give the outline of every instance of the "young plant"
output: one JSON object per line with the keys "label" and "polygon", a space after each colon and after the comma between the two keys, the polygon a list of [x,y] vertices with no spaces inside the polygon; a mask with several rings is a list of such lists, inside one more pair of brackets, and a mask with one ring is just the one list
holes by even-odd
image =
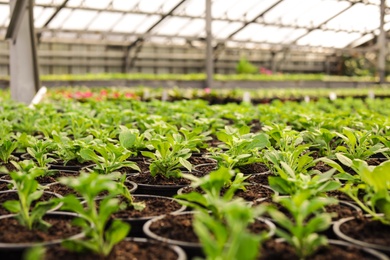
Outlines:
{"label": "young plant", "polygon": [[340,145],[336,148],[336,152],[341,152],[346,156],[351,159],[356,159],[367,160],[371,156],[375,154],[384,152],[388,150],[382,143],[373,144],[372,140],[373,136],[372,132],[368,131],[364,131],[364,132],[352,129],[347,127],[343,127],[342,133],[336,133],[343,141],[345,145]]}
{"label": "young plant", "polygon": [[137,166],[135,162],[128,161],[126,160],[134,154],[122,146],[109,143],[105,144],[96,140],[88,147],[80,150],[80,155],[84,160],[91,161],[97,164],[94,168],[94,170],[99,172],[105,174],[111,173],[120,169],[124,167],[128,167],[137,171],[140,171],[139,167]]}
{"label": "young plant", "polygon": [[93,141],[93,137],[91,135],[75,140],[73,140],[66,136],[66,133],[53,131],[52,136],[56,148],[53,153],[61,160],[65,166],[69,161],[78,161],[80,164],[86,161],[80,156],[80,152],[82,148],[86,147],[87,145]]}
{"label": "young plant", "polygon": [[147,151],[141,151],[142,155],[152,159],[151,163],[149,167],[151,175],[154,177],[160,175],[169,178],[176,178],[181,177],[182,173],[181,168],[183,167],[190,171],[192,170],[192,164],[187,160],[191,155],[191,150],[187,148],[183,148],[183,146],[180,142],[182,139],[180,134],[174,134],[170,135],[167,135],[166,140],[163,140],[155,138],[150,141],[150,145],[155,149],[154,153]]}
{"label": "young plant", "polygon": [[33,138],[30,143],[30,147],[27,147],[27,150],[28,154],[36,160],[38,166],[43,168],[47,168],[49,163],[55,162],[55,159],[49,157],[54,148],[54,144],[49,140],[45,140]]}
{"label": "young plant", "polygon": [[193,227],[203,247],[204,252],[206,255],[206,259],[213,260],[222,259],[226,260],[245,259],[256,259],[259,253],[261,242],[265,240],[267,237],[264,233],[256,234],[249,233],[248,225],[253,222],[254,218],[260,216],[263,210],[259,208],[252,208],[244,203],[241,199],[232,201],[228,202],[224,200],[220,200],[218,206],[223,210],[223,218],[222,220],[213,215],[203,211],[196,212],[194,218]]}
{"label": "young plant", "polygon": [[[63,204],[62,209],[68,210],[77,213],[78,217],[75,219],[74,224],[81,227],[85,233],[86,239],[82,240],[68,240],[64,242],[64,246],[70,250],[80,252],[85,250],[105,256],[109,255],[113,247],[125,238],[130,230],[130,225],[115,219],[109,224],[110,216],[124,206],[116,196],[125,194],[126,189],[118,180],[122,174],[116,173],[102,175],[95,172],[89,173],[82,172],[79,177],[75,178],[65,177],[59,179],[59,182],[72,188],[79,193],[85,202],[85,205],[73,195],[68,195],[60,200]],[[101,200],[98,207],[96,199],[100,193],[105,191],[109,194]]]}
{"label": "young plant", "polygon": [[316,149],[318,151],[318,155],[321,156],[331,156],[333,152],[333,143],[337,134],[333,131],[323,128],[317,128],[319,129],[315,129],[309,130],[304,132],[303,137],[305,141],[310,143],[312,148]]}
{"label": "young plant", "polygon": [[1,138],[0,136],[0,162],[4,163],[8,163],[9,161],[12,157],[12,152],[14,152],[17,147],[18,146],[17,141],[11,140],[11,138]]}
{"label": "young plant", "polygon": [[[352,163],[352,168],[356,171],[360,178],[361,184],[356,185],[353,181],[349,181],[341,190],[353,199],[361,208],[375,219],[379,220],[385,224],[390,225],[390,161],[387,161],[377,166],[370,166],[364,161],[355,158]],[[364,190],[366,195],[362,198],[358,196],[360,190]],[[383,212],[383,216],[379,214]]]}
{"label": "young plant", "polygon": [[268,140],[268,136],[262,133],[255,135],[250,132],[250,127],[246,126],[242,126],[240,129],[232,128],[234,127],[225,126],[225,129],[220,131],[216,133],[218,140],[224,143],[222,148],[227,150],[215,149],[211,149],[212,154],[213,154],[212,158],[216,159],[220,165],[232,169],[241,166],[253,163],[260,161],[258,155],[258,151],[266,147],[270,144]]}
{"label": "young plant", "polygon": [[[223,214],[221,213],[222,208],[217,204],[222,200],[227,202],[232,200],[236,191],[240,189],[245,191],[245,179],[249,177],[244,177],[242,173],[235,174],[234,171],[224,167],[222,167],[217,170],[210,173],[210,174],[200,178],[189,174],[183,174],[183,177],[192,180],[191,187],[194,188],[200,188],[204,194],[195,191],[185,194],[176,195],[175,197],[184,205],[191,207],[199,211],[211,212],[216,218],[222,219]],[[224,188],[226,189],[223,195],[222,192]]]}
{"label": "young plant", "polygon": [[309,173],[303,173],[295,172],[290,166],[283,162],[281,162],[281,168],[278,172],[280,176],[271,176],[268,178],[270,187],[281,194],[286,194],[290,195],[302,190],[306,190],[313,196],[318,196],[327,192],[331,191],[336,190],[341,187],[340,182],[333,180],[333,175],[336,170],[332,169],[324,173],[321,173],[317,171],[313,171]]}
{"label": "young plant", "polygon": [[327,245],[327,240],[326,236],[317,234],[319,232],[325,230],[331,226],[331,214],[321,211],[325,206],[337,203],[337,200],[331,198],[319,197],[312,197],[309,191],[301,191],[289,197],[276,197],[275,201],[281,204],[292,216],[292,221],[285,214],[270,205],[267,211],[272,218],[281,228],[276,228],[276,234],[280,237],[286,240],[286,242],[293,246],[297,255],[301,259],[305,259],[314,253],[319,247]]}
{"label": "young plant", "polygon": [[35,179],[36,178],[44,174],[44,170],[40,168],[35,167],[35,164],[30,161],[22,161],[19,165],[14,163],[17,168],[19,168],[19,171],[11,172],[9,173],[12,180],[13,186],[17,192],[19,200],[10,200],[3,203],[3,207],[9,211],[16,214],[15,218],[19,221],[20,224],[31,230],[34,229],[44,229],[50,227],[49,223],[45,222],[42,218],[48,211],[54,208],[58,204],[53,200],[45,202],[39,202],[33,207],[33,203],[40,199],[44,192],[43,190]]}

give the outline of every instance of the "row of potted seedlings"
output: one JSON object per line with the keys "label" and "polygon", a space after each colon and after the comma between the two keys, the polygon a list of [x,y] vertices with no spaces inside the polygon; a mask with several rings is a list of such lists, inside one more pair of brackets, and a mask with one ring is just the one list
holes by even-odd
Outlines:
{"label": "row of potted seedlings", "polygon": [[[123,254],[141,259],[157,259],[164,254],[148,246],[166,247],[172,259],[199,256],[211,259],[299,259],[343,256],[355,259],[388,259],[390,184],[388,123],[378,108],[371,99],[366,105],[367,109],[348,116],[348,107],[338,106],[339,114],[335,113],[335,104],[323,101],[311,104],[287,103],[281,107],[279,103],[266,107],[254,107],[247,104],[233,105],[235,109],[232,117],[231,105],[210,107],[199,101],[165,103],[156,101],[147,104],[136,101],[129,103],[73,103],[66,101],[60,104],[43,104],[32,110],[10,103],[2,109],[3,126],[1,143],[2,178],[0,199],[4,209],[2,219],[12,220],[12,231],[6,233],[13,235],[19,229],[33,230],[40,235],[22,235],[27,243],[37,236],[40,243],[46,239],[46,232],[57,225],[47,220],[52,210],[69,212],[58,219],[74,220],[63,225],[75,231],[55,240],[56,246],[34,247],[26,253],[30,255],[45,255],[45,260],[60,256],[76,258],[103,257],[118,259]],[[298,118],[299,111],[308,110],[308,106],[317,110]],[[358,245],[359,236],[351,239],[357,233],[369,244]],[[9,253],[8,243],[0,238],[4,252]],[[377,231],[372,239],[366,232],[367,227]],[[18,111],[25,115],[27,122],[22,123],[17,115]],[[134,237],[149,237],[150,245]],[[156,255],[143,255],[141,246]],[[371,112],[381,116],[368,121]],[[327,114],[333,114],[333,120],[323,120]],[[351,105],[359,105],[361,101],[350,100]],[[353,122],[357,117],[368,124]],[[32,247],[23,243],[13,247]],[[158,208],[156,213],[149,211],[152,206]],[[337,237],[349,242],[332,241]],[[21,257],[20,252],[14,253],[16,258]]]}

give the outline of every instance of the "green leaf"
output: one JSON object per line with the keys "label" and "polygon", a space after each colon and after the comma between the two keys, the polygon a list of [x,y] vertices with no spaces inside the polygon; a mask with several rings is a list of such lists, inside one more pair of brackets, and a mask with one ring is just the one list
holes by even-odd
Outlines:
{"label": "green leaf", "polygon": [[128,131],[122,131],[119,135],[119,139],[121,146],[122,146],[127,149],[133,146],[136,140],[136,135],[127,130]]}
{"label": "green leaf", "polygon": [[21,210],[20,202],[16,200],[7,200],[9,201],[5,201],[2,205],[4,208],[13,213],[19,213]]}
{"label": "green leaf", "polygon": [[112,247],[119,243],[120,242],[127,236],[130,231],[130,225],[121,221],[117,220],[114,220],[109,227],[105,233],[106,241],[107,241],[109,245],[109,249],[107,253],[111,252]]}
{"label": "green leaf", "polygon": [[346,166],[351,167],[353,163],[352,164],[352,160],[340,153],[336,153],[336,156],[339,161]]}
{"label": "green leaf", "polygon": [[80,156],[85,160],[92,161],[96,163],[100,161],[99,158],[94,151],[90,149],[85,148],[80,151]]}
{"label": "green leaf", "polygon": [[187,160],[183,158],[179,157],[179,161],[181,165],[185,167],[188,171],[191,171],[192,169],[192,164]]}

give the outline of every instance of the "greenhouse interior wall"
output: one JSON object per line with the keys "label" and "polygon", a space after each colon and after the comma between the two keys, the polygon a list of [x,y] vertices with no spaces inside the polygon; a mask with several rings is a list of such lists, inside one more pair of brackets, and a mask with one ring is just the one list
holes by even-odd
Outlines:
{"label": "greenhouse interior wall", "polygon": [[[165,73],[184,74],[204,72],[205,56],[203,46],[198,47],[186,45],[171,45],[151,43],[144,43],[138,52],[130,51],[129,55],[130,61],[126,67],[125,47],[112,45],[71,43],[59,43],[43,42],[38,45],[38,52],[41,75],[54,74],[75,74],[98,73],[153,73],[160,74]],[[341,61],[339,57],[325,53],[313,53],[296,50],[275,52],[268,50],[236,48],[222,48],[215,50],[215,67],[214,72],[218,74],[235,74],[238,61],[241,57],[245,57],[256,66],[284,73],[336,73]],[[9,75],[9,54],[7,41],[0,41],[0,75]]]}

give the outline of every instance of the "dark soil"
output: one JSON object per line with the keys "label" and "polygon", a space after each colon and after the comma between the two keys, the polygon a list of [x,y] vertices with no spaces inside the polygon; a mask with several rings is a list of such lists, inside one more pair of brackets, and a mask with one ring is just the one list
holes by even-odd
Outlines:
{"label": "dark soil", "polygon": [[56,162],[54,163],[49,164],[49,168],[52,169],[58,169],[60,170],[68,168],[70,170],[74,170],[78,171],[82,169],[80,168],[86,167],[94,163],[92,162],[85,162],[81,163],[76,160],[71,160],[64,164],[64,162],[60,160],[56,160]]}
{"label": "dark soil", "polygon": [[[57,182],[57,178],[64,177],[77,177],[78,175],[78,173],[76,172],[59,170],[57,171],[56,169],[56,171],[46,176],[37,177],[36,179],[39,183],[40,184],[47,184]],[[2,179],[7,180],[11,180],[11,178],[9,175],[5,175]]]}
{"label": "dark soil", "polygon": [[[7,192],[5,193],[0,193],[0,215],[3,215],[12,214],[7,210],[1,205],[6,201],[11,200],[19,200],[19,198],[17,192]],[[53,195],[48,193],[44,193],[40,199],[37,202],[47,201],[53,198],[57,198]],[[33,206],[37,203],[33,202]]]}
{"label": "dark soil", "polygon": [[317,170],[323,173],[324,173],[332,169],[332,167],[325,163],[321,161],[319,161],[319,163],[318,161],[314,167],[312,167],[312,170]]}
{"label": "dark soil", "polygon": [[265,164],[261,163],[254,163],[250,164],[244,165],[237,167],[239,171],[246,175],[249,174],[261,173],[265,172],[269,170],[267,166]]}
{"label": "dark soil", "polygon": [[6,163],[0,162],[0,167],[5,167],[9,172],[13,171],[17,171],[17,168],[10,162]]}
{"label": "dark soil", "polygon": [[272,190],[265,186],[260,184],[250,184],[245,186],[246,190],[247,191],[240,190],[236,191],[235,196],[243,198],[244,200],[252,202],[259,199],[271,198],[271,197],[274,193]]}
{"label": "dark soil", "polygon": [[[315,260],[332,260],[341,259],[345,260],[370,259],[378,259],[366,253],[363,250],[352,247],[347,247],[335,245],[331,245],[328,247],[323,247],[319,249],[316,253],[306,259]],[[267,260],[272,260],[276,259],[281,260],[297,260],[300,258],[295,254],[295,250],[289,244],[275,242],[275,240],[269,240],[263,244],[260,252],[260,256],[256,259]]]}
{"label": "dark soil", "polygon": [[369,243],[377,244],[385,246],[390,246],[390,225],[385,225],[378,221],[374,221],[369,218],[361,216],[360,217],[344,223],[340,226],[340,230],[347,235],[355,239],[363,241]]}
{"label": "dark soil", "polygon": [[200,174],[204,176],[215,170],[216,170],[217,165],[213,163],[206,163],[208,164],[198,165],[193,169],[195,170],[200,173]]}
{"label": "dark soil", "polygon": [[48,249],[45,256],[44,260],[59,260],[57,259],[66,260],[137,260],[135,259],[144,260],[162,260],[160,259],[169,260],[176,260],[178,257],[175,251],[174,251],[169,247],[167,245],[160,242],[157,243],[153,242],[145,243],[139,242],[123,241],[116,245],[113,249],[109,256],[105,257],[89,253],[74,253],[62,248],[59,246],[52,247]]}
{"label": "dark soil", "polygon": [[[154,233],[162,237],[171,239],[176,240],[195,243],[199,243],[199,239],[194,231],[192,226],[194,215],[192,214],[182,214],[178,215],[170,215],[152,223],[149,229]],[[269,226],[258,220],[254,220],[256,221],[248,226],[249,231],[254,234],[258,234],[262,232],[269,232]]]}
{"label": "dark soil", "polygon": [[5,182],[1,182],[0,180],[0,191],[4,191],[9,190],[8,185],[10,185],[10,183]]}
{"label": "dark soil", "polygon": [[137,183],[143,184],[154,185],[189,185],[190,181],[186,179],[182,178],[167,178],[163,176],[159,175],[158,175],[154,177],[151,176],[150,172],[141,172],[140,174],[132,176],[129,176],[128,179]]}
{"label": "dark soil", "polygon": [[171,239],[184,241],[186,242],[199,243],[199,240],[194,231],[192,226],[193,218],[193,214],[183,214],[181,215],[171,215],[160,220],[153,222],[150,227],[150,230],[154,233],[162,237]]}
{"label": "dark soil", "polygon": [[[77,192],[75,191],[71,188],[63,184],[59,183],[53,183],[55,184],[47,185],[48,189],[48,191],[54,192],[63,196],[69,195],[72,194],[78,197],[82,196]],[[131,182],[125,182],[126,187],[130,190],[135,187],[131,184]],[[104,196],[108,194],[108,193],[109,192],[106,191],[99,193],[98,197],[99,196]]]}
{"label": "dark soil", "polygon": [[68,216],[45,216],[44,220],[51,224],[51,226],[47,231],[37,230],[29,230],[25,227],[21,226],[17,220],[13,218],[0,219],[0,225],[2,232],[0,232],[0,241],[4,243],[22,243],[50,241],[52,240],[66,238],[77,234],[81,232],[80,227],[75,227],[71,225],[71,218]]}
{"label": "dark soil", "polygon": [[251,176],[247,179],[248,182],[253,183],[265,185],[269,185],[268,177],[272,176],[276,176],[274,174],[270,173],[265,173],[263,174],[255,174]]}
{"label": "dark soil", "polygon": [[367,160],[365,161],[369,164],[367,165],[377,166],[386,161],[387,161],[387,158],[370,158]]}
{"label": "dark soil", "polygon": [[177,202],[169,198],[159,197],[144,197],[134,196],[133,198],[135,202],[144,202],[146,207],[142,211],[134,210],[133,208],[129,208],[124,210],[121,210],[113,214],[114,218],[120,218],[124,219],[129,218],[137,218],[150,217],[157,216],[170,213],[180,209],[182,206]]}
{"label": "dark soil", "polygon": [[193,156],[188,159],[188,160],[193,166],[201,164],[210,163],[215,163],[215,161],[209,158],[198,156]]}

